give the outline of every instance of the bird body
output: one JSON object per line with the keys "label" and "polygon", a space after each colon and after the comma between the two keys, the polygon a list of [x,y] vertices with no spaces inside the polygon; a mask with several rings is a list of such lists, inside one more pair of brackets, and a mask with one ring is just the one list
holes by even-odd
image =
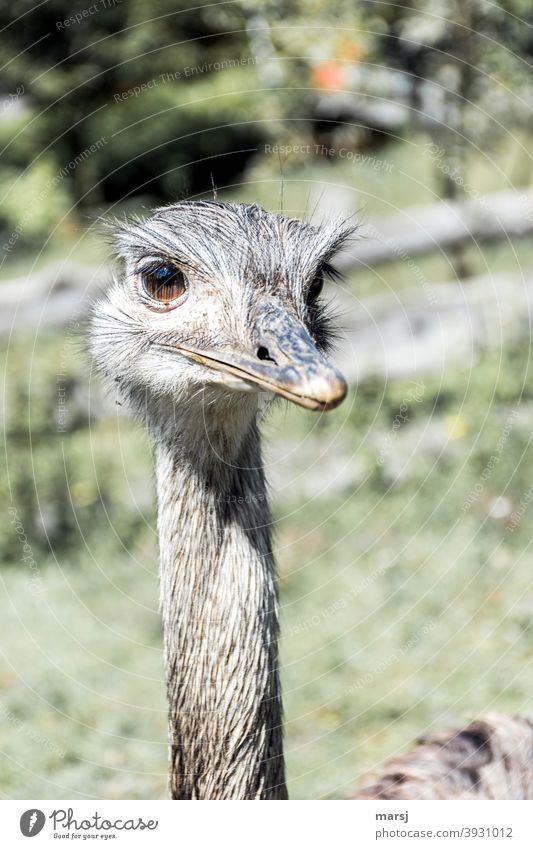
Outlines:
{"label": "bird body", "polygon": [[417,747],[410,751],[391,758],[364,778],[368,783],[355,798],[362,799],[405,800],[413,799],[458,800],[518,800],[533,799],[533,723],[524,718],[494,714],[475,721],[460,731],[441,732],[422,739]]}
{"label": "bird body", "polygon": [[[354,231],[353,225],[334,220],[321,227],[267,213],[254,205],[203,202],[179,204],[156,211],[148,220],[116,225],[117,253],[122,261],[121,276],[94,309],[90,344],[100,373],[149,429],[154,443],[161,573],[161,594],[169,710],[170,792],[174,799],[287,799],[283,757],[281,696],[278,667],[278,598],[272,543],[272,524],[261,457],[259,418],[264,406],[278,395],[308,409],[329,410],[344,399],[347,384],[325,357],[333,328],[320,296],[324,276],[333,273],[330,261]],[[491,747],[489,732],[469,732],[424,744],[411,755],[385,766],[360,798],[443,798],[456,791],[470,799],[487,772],[488,794],[501,785],[494,771],[493,752],[499,751],[499,777],[514,742],[532,747],[531,726],[519,720],[506,726],[505,745]],[[528,781],[515,781],[510,793],[531,793]],[[461,751],[473,766],[464,770]]]}

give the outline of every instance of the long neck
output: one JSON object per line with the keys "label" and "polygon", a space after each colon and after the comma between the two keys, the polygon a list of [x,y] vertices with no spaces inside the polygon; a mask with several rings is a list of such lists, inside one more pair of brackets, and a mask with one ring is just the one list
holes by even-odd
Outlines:
{"label": "long neck", "polygon": [[229,437],[227,427],[203,422],[203,427],[194,426],[188,434],[178,427],[156,435],[156,469],[161,565],[161,590],[169,706],[170,788],[173,799],[287,799],[282,748],[281,704],[278,668],[278,608],[275,569],[271,548],[271,522],[260,455],[260,441],[254,417]]}

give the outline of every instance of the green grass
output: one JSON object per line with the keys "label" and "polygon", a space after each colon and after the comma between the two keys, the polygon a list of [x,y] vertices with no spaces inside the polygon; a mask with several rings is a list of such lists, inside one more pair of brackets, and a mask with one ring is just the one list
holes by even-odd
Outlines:
{"label": "green grass", "polygon": [[3,623],[0,721],[3,762],[0,790],[7,798],[159,798],[165,794],[166,728],[160,626],[157,605],[157,576],[142,563],[142,549],[132,551],[130,556],[121,558],[115,549],[92,550],[73,559],[64,557],[41,567],[42,589],[37,595],[29,592],[27,576],[18,568],[5,570],[2,577],[2,613]]}
{"label": "green grass", "polygon": [[[527,503],[532,467],[531,422],[533,418],[528,347],[518,348],[502,357],[490,355],[477,365],[474,374],[456,372],[443,383],[426,381],[422,401],[408,405],[409,420],[397,431],[382,467],[375,464],[403,398],[409,398],[410,387],[368,385],[352,396],[352,411],[339,409],[326,420],[315,441],[319,470],[325,445],[337,454],[337,462],[353,469],[353,484],[336,497],[309,497],[304,503],[279,505],[283,616],[282,636],[289,772],[292,794],[299,798],[347,796],[365,768],[407,745],[423,732],[462,721],[485,711],[531,712],[531,646],[533,641],[530,561],[533,518]],[[304,417],[294,413],[300,438],[304,438]],[[315,467],[317,490],[326,483]],[[521,514],[517,528],[510,515],[516,510]]]}

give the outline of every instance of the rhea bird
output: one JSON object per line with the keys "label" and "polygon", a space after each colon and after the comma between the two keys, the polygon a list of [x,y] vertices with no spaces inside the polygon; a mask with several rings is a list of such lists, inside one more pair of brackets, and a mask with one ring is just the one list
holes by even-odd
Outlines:
{"label": "rhea bird", "polygon": [[[338,220],[318,226],[266,212],[257,206],[204,201],[179,203],[156,211],[147,219],[116,224],[116,252],[121,261],[121,274],[94,308],[90,344],[99,371],[149,430],[154,446],[160,554],[160,593],[163,622],[168,705],[170,795],[175,799],[287,799],[282,739],[282,710],[278,664],[278,593],[272,543],[272,522],[262,461],[259,423],[264,407],[279,396],[309,410],[328,411],[342,402],[348,387],[327,356],[333,329],[320,293],[326,277],[336,275],[332,262],[355,228]],[[410,753],[392,759],[376,771],[360,798],[531,798],[533,794],[532,761],[533,732],[528,720],[495,716],[476,721],[467,728],[426,739]]]}

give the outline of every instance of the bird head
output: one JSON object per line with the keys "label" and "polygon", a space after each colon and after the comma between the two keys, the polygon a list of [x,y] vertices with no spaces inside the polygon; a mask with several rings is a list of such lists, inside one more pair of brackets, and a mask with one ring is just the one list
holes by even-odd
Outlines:
{"label": "bird head", "polygon": [[157,210],[149,219],[114,225],[115,248],[121,261],[121,274],[94,308],[90,344],[99,369],[131,399],[155,395],[185,406],[198,396],[212,403],[224,399],[226,403],[243,402],[244,397],[279,396],[311,410],[328,410],[340,404],[346,393],[346,382],[325,356],[331,340],[331,327],[320,293],[326,276],[335,274],[330,262],[354,228],[338,222],[316,227],[304,222],[268,213],[254,205],[213,202],[185,202]]}

